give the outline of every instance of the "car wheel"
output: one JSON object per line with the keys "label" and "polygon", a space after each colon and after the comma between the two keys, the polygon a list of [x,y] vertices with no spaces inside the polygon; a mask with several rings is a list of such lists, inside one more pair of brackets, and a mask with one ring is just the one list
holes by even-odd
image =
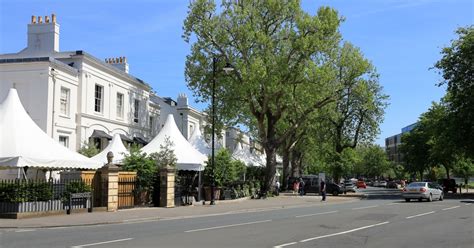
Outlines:
{"label": "car wheel", "polygon": [[432,202],[432,195],[430,194],[428,198],[428,202]]}
{"label": "car wheel", "polygon": [[443,201],[444,197],[444,195],[445,194],[441,193],[439,199],[439,201]]}
{"label": "car wheel", "polygon": [[421,202],[422,200],[422,198],[419,198],[418,201]]}
{"label": "car wheel", "polygon": [[410,202],[410,199],[409,198],[405,198],[406,203],[407,202]]}
{"label": "car wheel", "polygon": [[334,196],[338,196],[339,192],[335,191],[333,191],[332,195]]}

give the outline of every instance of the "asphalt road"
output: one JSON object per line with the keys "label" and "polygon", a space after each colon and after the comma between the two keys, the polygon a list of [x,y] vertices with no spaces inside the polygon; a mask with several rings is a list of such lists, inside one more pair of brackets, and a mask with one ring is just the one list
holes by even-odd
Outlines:
{"label": "asphalt road", "polygon": [[[461,247],[472,248],[474,243],[474,204],[468,201],[454,200],[427,202],[405,202],[400,199],[392,199],[397,192],[389,192],[381,193],[382,189],[367,189],[369,196],[367,200],[358,201],[341,204],[332,204],[326,203],[280,209],[272,209],[226,215],[198,217],[185,219],[151,220],[122,224],[59,228],[0,230],[0,247],[162,247],[287,247],[338,247],[398,247]],[[373,200],[371,194],[376,196]]]}

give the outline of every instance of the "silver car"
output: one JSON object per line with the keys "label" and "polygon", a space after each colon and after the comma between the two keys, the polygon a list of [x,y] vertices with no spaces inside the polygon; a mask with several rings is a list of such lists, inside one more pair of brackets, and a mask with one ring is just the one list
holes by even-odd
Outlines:
{"label": "silver car", "polygon": [[425,182],[413,182],[409,184],[403,189],[402,197],[408,202],[412,199],[417,199],[422,202],[422,199],[426,199],[430,202],[435,199],[442,201],[444,197],[442,187],[436,184],[437,183]]}

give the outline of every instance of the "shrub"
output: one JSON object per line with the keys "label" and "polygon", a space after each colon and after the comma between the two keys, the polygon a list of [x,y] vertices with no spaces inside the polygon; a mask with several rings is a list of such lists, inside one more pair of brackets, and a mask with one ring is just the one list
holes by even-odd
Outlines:
{"label": "shrub", "polygon": [[73,181],[68,183],[67,183],[65,187],[65,191],[62,193],[61,197],[63,201],[69,201],[71,194],[76,193],[82,193],[91,192],[92,190],[91,186],[82,181]]}
{"label": "shrub", "polygon": [[0,202],[15,203],[35,201],[47,201],[52,199],[52,188],[50,183],[46,182],[19,181],[18,181],[14,182],[4,183],[0,184]]}

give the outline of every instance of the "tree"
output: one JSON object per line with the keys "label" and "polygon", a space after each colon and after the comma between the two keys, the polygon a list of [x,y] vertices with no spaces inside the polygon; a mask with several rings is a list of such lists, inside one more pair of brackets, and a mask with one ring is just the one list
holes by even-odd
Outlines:
{"label": "tree", "polygon": [[456,175],[463,178],[466,189],[467,191],[469,187],[468,185],[470,177],[474,176],[474,164],[472,160],[468,158],[462,157],[458,157],[455,163],[454,167],[454,171]]}
{"label": "tree", "polygon": [[[338,166],[342,165],[341,158],[343,151],[347,148],[355,148],[359,142],[371,142],[379,132],[379,124],[383,121],[384,110],[387,105],[386,101],[389,97],[383,93],[382,88],[378,81],[378,76],[373,66],[368,60],[364,58],[359,49],[346,42],[339,49],[335,65],[337,74],[337,79],[343,87],[343,91],[339,91],[339,95],[336,102],[332,103],[333,113],[326,115],[331,126],[332,138],[334,145],[334,166]],[[334,168],[335,175],[333,175],[337,181],[343,172],[342,168]]]}
{"label": "tree", "polygon": [[[184,39],[188,42],[193,39],[191,54],[187,56],[185,75],[188,86],[202,101],[208,101],[212,94],[212,58],[219,58],[218,68],[222,68],[226,63],[230,63],[235,69],[229,77],[219,77],[216,93],[217,111],[226,122],[240,122],[255,130],[267,156],[265,181],[262,187],[263,194],[270,189],[276,170],[276,151],[287,138],[307,120],[307,116],[335,100],[339,87],[333,77],[331,62],[332,53],[340,42],[339,25],[341,20],[336,11],[328,7],[320,8],[314,17],[303,11],[298,0],[238,1],[231,0],[223,1],[218,11],[213,0],[197,0],[190,3],[188,15],[184,23]],[[288,112],[298,113],[297,121],[282,134],[278,134],[276,129],[279,123]]]}
{"label": "tree", "polygon": [[429,160],[430,158],[430,146],[428,145],[430,138],[430,134],[426,131],[424,126],[418,125],[410,132],[402,135],[402,144],[400,148],[401,151],[404,155],[405,165],[404,163],[405,170],[415,175],[418,173],[420,174],[420,180],[423,180],[423,174],[425,170],[429,168],[430,164]]}
{"label": "tree", "polygon": [[[210,179],[213,175],[217,187],[228,185],[240,179],[240,177],[244,174],[246,169],[245,164],[240,161],[233,161],[231,155],[227,149],[220,149],[215,156],[215,166],[213,167],[208,164],[205,168],[204,174],[207,179]],[[210,160],[208,158],[208,163]]]}
{"label": "tree", "polygon": [[448,104],[449,113],[456,131],[453,135],[454,143],[458,150],[470,158],[474,158],[474,27],[470,26],[465,28],[460,28],[455,32],[459,35],[458,39],[452,41],[451,46],[443,48],[441,53],[444,57],[435,64],[435,68],[438,69],[444,80],[438,85],[447,85],[447,93],[446,100]]}
{"label": "tree", "polygon": [[89,158],[94,156],[98,154],[101,151],[92,143],[94,142],[84,142],[82,146],[79,150],[78,153],[79,153]]}
{"label": "tree", "polygon": [[158,168],[157,168],[155,160],[153,156],[149,156],[145,153],[142,153],[137,145],[132,145],[129,155],[125,155],[121,168],[126,171],[133,171],[137,172],[137,180],[138,192],[152,190],[153,188],[155,178],[156,174]]}

